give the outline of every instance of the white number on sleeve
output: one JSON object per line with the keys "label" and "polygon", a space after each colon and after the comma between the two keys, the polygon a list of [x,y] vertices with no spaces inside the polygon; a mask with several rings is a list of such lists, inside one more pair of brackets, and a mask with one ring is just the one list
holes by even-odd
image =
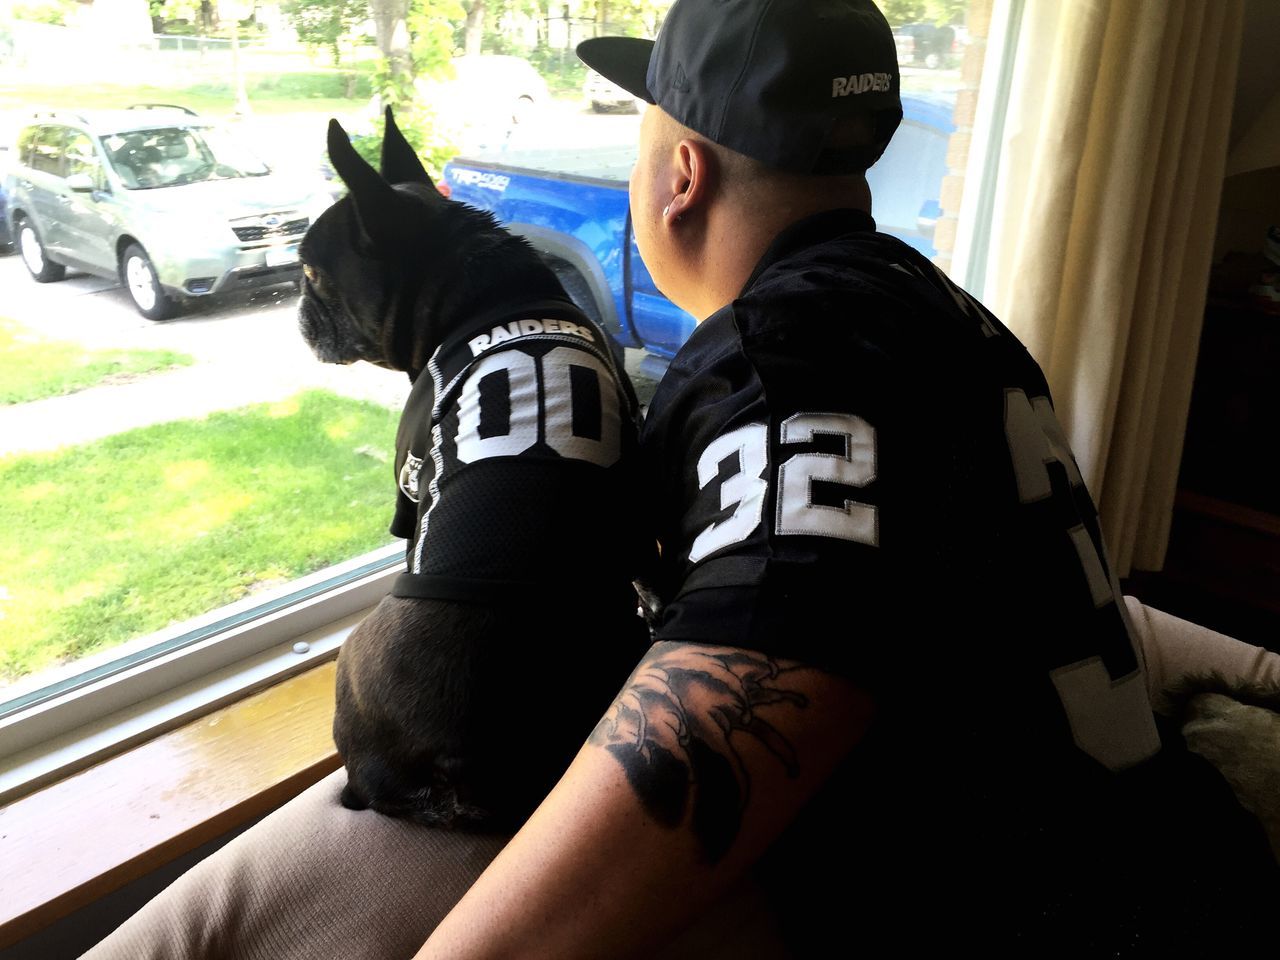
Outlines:
{"label": "white number on sleeve", "polygon": [[[459,421],[456,445],[458,461],[470,463],[486,458],[518,455],[536,443],[538,435],[538,399],[536,363],[533,357],[514,349],[486,356],[475,365],[462,388],[459,399]],[[484,437],[480,433],[482,380],[502,370],[507,372],[509,425],[505,433]]]}
{"label": "white number on sleeve", "polygon": [[710,524],[694,540],[688,559],[694,564],[717,549],[745,540],[760,523],[768,484],[764,477],[767,467],[767,451],[768,429],[764,423],[744,425],[718,438],[704,450],[698,462],[699,489],[704,489],[719,476],[720,463],[736,453],[738,469],[720,484],[720,509],[734,508],[733,514],[724,520]]}
{"label": "white number on sleeve", "polygon": [[[1084,485],[1066,437],[1047,397],[1036,397],[1030,401],[1021,389],[1007,389],[1005,395],[1005,430],[1018,488],[1020,502],[1024,504],[1045,500],[1053,495],[1047,463],[1056,462],[1064,467],[1073,488]],[[1083,525],[1077,525],[1067,531],[1075,548],[1088,583],[1095,606],[1099,608],[1115,600],[1102,559]]]}
{"label": "white number on sleeve", "polygon": [[[607,367],[592,355],[567,347],[556,347],[542,358],[545,398],[545,431],[547,444],[563,457],[585,461],[604,467],[613,465],[620,457],[620,422],[618,395],[612,384],[612,376]],[[576,367],[595,374],[597,401],[596,405],[600,434],[598,439],[575,435],[573,413],[575,408],[572,384],[572,369]],[[585,405],[584,398],[578,398],[579,405]]]}
{"label": "white number on sleeve", "polygon": [[[563,457],[587,462],[603,467],[612,466],[620,457],[621,423],[618,396],[610,370],[590,353],[558,346],[539,359],[515,349],[488,355],[475,365],[460,390],[456,447],[458,460],[468,464],[491,457],[518,456],[537,443],[540,420],[546,444]],[[505,370],[506,392],[497,398],[509,417],[506,432],[481,436],[482,396],[497,388],[499,380],[485,386],[485,378]],[[598,426],[599,438],[574,433],[574,407]],[[574,368],[594,377],[596,387],[575,398]],[[539,369],[544,377],[541,403],[538,388]]]}
{"label": "white number on sleeve", "polygon": [[[1140,669],[1122,677],[1111,677],[1100,653],[1054,669],[1049,673],[1064,708],[1076,745],[1112,771],[1122,770],[1154,754],[1161,746]],[[1021,389],[1005,390],[1005,429],[1020,500],[1024,504],[1042,501],[1054,496],[1047,464],[1057,461],[1065,470],[1073,488],[1084,484],[1064,433],[1046,396],[1030,400]],[[1108,578],[1105,552],[1098,549],[1082,523],[1063,531],[1075,548],[1095,609],[1115,602],[1119,591],[1113,575]],[[1120,617],[1125,624],[1123,634],[1099,638],[1099,643],[1134,643],[1123,604],[1118,604]]]}
{"label": "white number on sleeve", "polygon": [[778,471],[778,504],[775,530],[779,534],[800,534],[825,536],[877,546],[877,508],[847,498],[842,507],[813,503],[813,481],[824,481],[854,487],[864,487],[876,478],[875,430],[864,420],[854,415],[801,413],[782,422],[780,439],[782,444],[810,442],[820,433],[843,438],[845,452],[841,455],[822,453],[797,453],[783,462]]}

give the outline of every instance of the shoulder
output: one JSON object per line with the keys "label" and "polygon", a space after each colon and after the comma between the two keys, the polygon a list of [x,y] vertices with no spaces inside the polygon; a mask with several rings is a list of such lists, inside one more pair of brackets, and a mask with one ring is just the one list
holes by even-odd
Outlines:
{"label": "shoulder", "polygon": [[893,236],[865,230],[841,234],[795,249],[760,272],[735,304],[739,324],[744,330],[769,329],[799,313],[808,316],[817,315],[855,322],[862,327],[879,312],[901,317],[905,312],[913,314],[930,309],[946,308],[948,304],[938,298],[940,271],[914,249]]}

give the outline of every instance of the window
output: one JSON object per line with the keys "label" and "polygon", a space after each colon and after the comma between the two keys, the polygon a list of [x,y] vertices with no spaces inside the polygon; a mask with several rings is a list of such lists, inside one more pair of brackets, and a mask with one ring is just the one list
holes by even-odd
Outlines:
{"label": "window", "polygon": [[34,140],[30,165],[33,170],[58,176],[62,176],[62,147],[67,132],[66,128],[58,126],[45,126],[40,128],[37,136]]}
{"label": "window", "polygon": [[[73,695],[103,695],[99,705],[68,711],[68,725],[250,659],[369,605],[402,560],[402,547],[387,532],[394,502],[393,443],[408,378],[367,364],[338,368],[317,361],[297,333],[298,241],[342,189],[324,155],[327,121],[337,116],[360,150],[376,156],[377,95],[386,62],[372,22],[362,18],[319,26],[266,2],[239,23],[173,0],[151,5],[157,34],[97,30],[91,5],[14,21],[9,59],[23,68],[25,110],[10,163],[55,177],[86,173],[100,190],[80,193],[46,177],[0,179],[16,256],[0,257],[0,757],[34,747],[66,727],[16,730],[36,713],[49,718]],[[634,156],[639,114],[634,98],[584,69],[572,52],[579,40],[602,34],[655,35],[670,2],[487,4],[485,18],[444,20],[429,0],[414,0],[411,26],[418,76],[403,78],[402,124],[458,199],[494,208],[543,252],[574,297],[630,346],[633,375],[652,380],[694,326],[656,290],[630,238],[623,188]],[[947,265],[954,246],[993,0],[884,0],[902,63],[905,119],[891,149],[870,174],[879,224]],[[609,210],[580,208],[571,224],[531,205],[500,207],[511,178],[544,176],[549,182],[601,189]]]}
{"label": "window", "polygon": [[40,127],[27,127],[22,130],[16,146],[16,161],[22,165],[28,166],[32,165],[35,145]]}
{"label": "window", "polygon": [[65,148],[66,169],[64,174],[68,177],[77,174],[88,175],[95,183],[99,180],[100,168],[100,161],[92,140],[87,134],[79,131],[72,131]]}

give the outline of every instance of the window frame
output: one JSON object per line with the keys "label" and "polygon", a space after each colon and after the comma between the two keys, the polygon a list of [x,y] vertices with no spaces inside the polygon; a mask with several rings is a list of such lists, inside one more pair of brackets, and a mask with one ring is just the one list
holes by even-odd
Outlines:
{"label": "window frame", "polygon": [[0,805],[21,796],[210,711],[335,657],[345,637],[386,593],[403,566],[403,546],[394,544],[287,584],[268,603],[259,597],[211,612],[205,625],[184,624],[165,639],[158,633],[130,642],[138,651],[122,655],[119,647],[105,652],[102,664],[92,665],[80,660],[73,675],[15,699],[0,720]]}
{"label": "window frame", "polygon": [[[199,626],[184,625],[164,640],[155,635],[129,642],[141,651],[136,658],[121,657],[120,647],[104,653],[102,663],[85,669],[87,660],[78,662],[75,674],[4,705],[0,714],[0,803],[7,802],[264,687],[337,656],[342,642],[367,611],[386,595],[403,564],[403,545],[393,545],[290,583],[270,602],[256,597],[209,614]],[[951,272],[960,284],[980,298],[993,203],[999,165],[999,149],[1025,0],[992,0],[991,22],[976,121],[987,125],[981,144],[969,153],[965,180],[972,187],[964,193]],[[36,121],[30,128],[65,124]],[[27,146],[33,150],[41,136],[37,132]],[[306,644],[306,649],[295,653],[295,644]],[[99,157],[104,169],[110,158]]]}
{"label": "window frame", "polygon": [[996,192],[1000,168],[1000,146],[1004,137],[1006,109],[1011,91],[1022,23],[1027,0],[993,0],[987,58],[983,72],[984,82],[980,85],[974,126],[985,131],[984,136],[971,147],[966,170],[966,183],[976,185],[976,189],[967,189],[962,198],[950,272],[954,280],[981,302],[984,296]]}

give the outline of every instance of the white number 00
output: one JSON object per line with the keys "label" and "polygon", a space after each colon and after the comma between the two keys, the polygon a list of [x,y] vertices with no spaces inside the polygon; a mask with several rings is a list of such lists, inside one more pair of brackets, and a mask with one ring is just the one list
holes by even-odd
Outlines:
{"label": "white number 00", "polygon": [[[877,545],[877,507],[846,499],[841,507],[814,503],[813,481],[822,481],[862,488],[876,478],[875,430],[864,419],[850,414],[799,413],[781,423],[779,442],[785,444],[809,442],[819,435],[837,436],[845,445],[842,454],[810,452],[794,454],[779,465],[775,532],[782,535],[815,535]],[[720,476],[720,464],[736,453],[737,469],[720,483],[720,508],[734,510],[729,518],[709,524],[694,540],[688,559],[694,564],[718,549],[745,540],[761,523],[768,484],[768,427],[763,423],[744,425],[716,439],[703,451],[698,462],[698,487],[703,490]]]}
{"label": "white number 00", "polygon": [[[619,460],[621,436],[619,403],[611,372],[596,357],[565,347],[555,347],[539,359],[515,350],[489,355],[476,364],[460,391],[456,455],[461,462],[470,463],[493,457],[518,456],[537,443],[541,418],[545,442],[561,456],[607,467]],[[481,381],[501,369],[507,372],[507,401],[510,414],[506,432],[490,436],[481,436]],[[595,374],[600,432],[598,439],[574,434],[572,367]],[[539,370],[542,377],[542,395],[538,388]]]}

